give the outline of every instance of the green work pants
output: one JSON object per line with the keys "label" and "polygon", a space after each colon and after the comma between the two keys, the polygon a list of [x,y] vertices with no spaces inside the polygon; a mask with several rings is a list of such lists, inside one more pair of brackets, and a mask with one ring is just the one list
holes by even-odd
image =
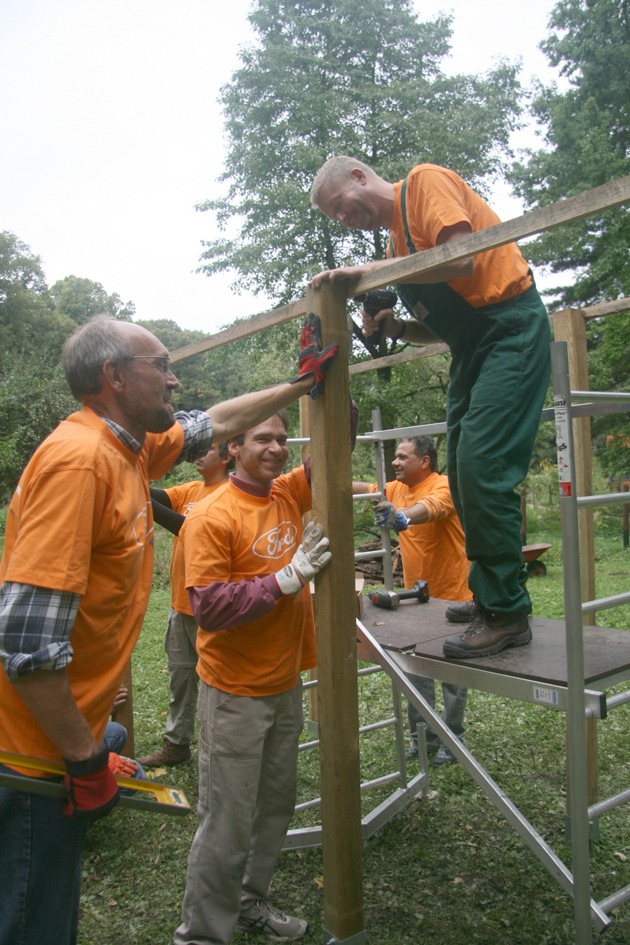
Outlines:
{"label": "green work pants", "polygon": [[419,301],[428,313],[422,320],[426,327],[448,343],[452,355],[447,412],[447,471],[453,500],[465,533],[467,556],[471,562],[469,585],[478,603],[491,612],[502,614],[531,613],[531,602],[525,586],[527,575],[522,553],[520,497],[516,490],[527,474],[550,376],[550,333],[548,315],[535,286],[519,296],[482,309],[474,309],[446,284],[399,284],[399,294],[410,312],[418,318],[416,305]]}
{"label": "green work pants", "polygon": [[531,602],[525,587],[526,573],[522,552],[520,497],[516,490],[527,474],[550,376],[550,333],[547,313],[535,288],[514,299],[459,320],[456,335],[449,338],[452,356],[447,415],[447,470],[453,499],[465,533],[467,555],[471,562],[469,585],[477,601],[488,610],[503,614],[531,613]]}

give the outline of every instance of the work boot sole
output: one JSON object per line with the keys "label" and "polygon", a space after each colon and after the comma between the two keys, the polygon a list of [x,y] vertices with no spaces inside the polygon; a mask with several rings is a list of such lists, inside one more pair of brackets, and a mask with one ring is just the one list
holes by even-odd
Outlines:
{"label": "work boot sole", "polygon": [[444,656],[457,659],[480,657],[492,655],[510,647],[517,647],[529,644],[532,640],[532,633],[529,626],[528,629],[517,635],[508,635],[501,640],[493,644],[483,647],[476,648],[471,646],[466,646],[463,642],[459,643],[460,637],[449,638],[444,642],[443,649]]}

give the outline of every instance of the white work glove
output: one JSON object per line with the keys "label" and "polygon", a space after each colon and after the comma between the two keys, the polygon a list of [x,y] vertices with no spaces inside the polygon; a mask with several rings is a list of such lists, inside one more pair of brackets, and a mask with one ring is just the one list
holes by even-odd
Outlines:
{"label": "white work glove", "polygon": [[328,564],[332,557],[331,553],[328,551],[329,541],[323,534],[322,526],[310,521],[304,531],[302,541],[289,564],[275,574],[276,579],[282,593],[287,596],[291,596],[295,594],[320,571]]}
{"label": "white work glove", "polygon": [[382,498],[373,504],[373,509],[376,525],[393,529],[396,533],[405,530],[409,527],[411,521],[401,510],[397,510],[394,505],[385,498]]}

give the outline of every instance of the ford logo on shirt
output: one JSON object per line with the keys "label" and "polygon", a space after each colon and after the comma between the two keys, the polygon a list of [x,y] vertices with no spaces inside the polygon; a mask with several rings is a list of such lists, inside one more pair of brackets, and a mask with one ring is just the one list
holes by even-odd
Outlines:
{"label": "ford logo on shirt", "polygon": [[297,546],[297,526],[292,522],[288,521],[284,521],[272,529],[261,536],[253,543],[252,550],[255,555],[262,558],[280,559],[288,551]]}

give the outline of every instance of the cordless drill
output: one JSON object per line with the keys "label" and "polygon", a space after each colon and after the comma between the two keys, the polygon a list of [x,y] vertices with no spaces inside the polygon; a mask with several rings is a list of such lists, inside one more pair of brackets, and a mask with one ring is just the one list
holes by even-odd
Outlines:
{"label": "cordless drill", "polygon": [[[355,301],[363,304],[364,309],[371,317],[375,317],[378,312],[384,309],[393,309],[398,301],[398,297],[396,293],[390,290],[377,288],[355,297]],[[373,333],[371,337],[373,341],[378,342],[382,335],[382,324],[379,323],[377,331]]]}

